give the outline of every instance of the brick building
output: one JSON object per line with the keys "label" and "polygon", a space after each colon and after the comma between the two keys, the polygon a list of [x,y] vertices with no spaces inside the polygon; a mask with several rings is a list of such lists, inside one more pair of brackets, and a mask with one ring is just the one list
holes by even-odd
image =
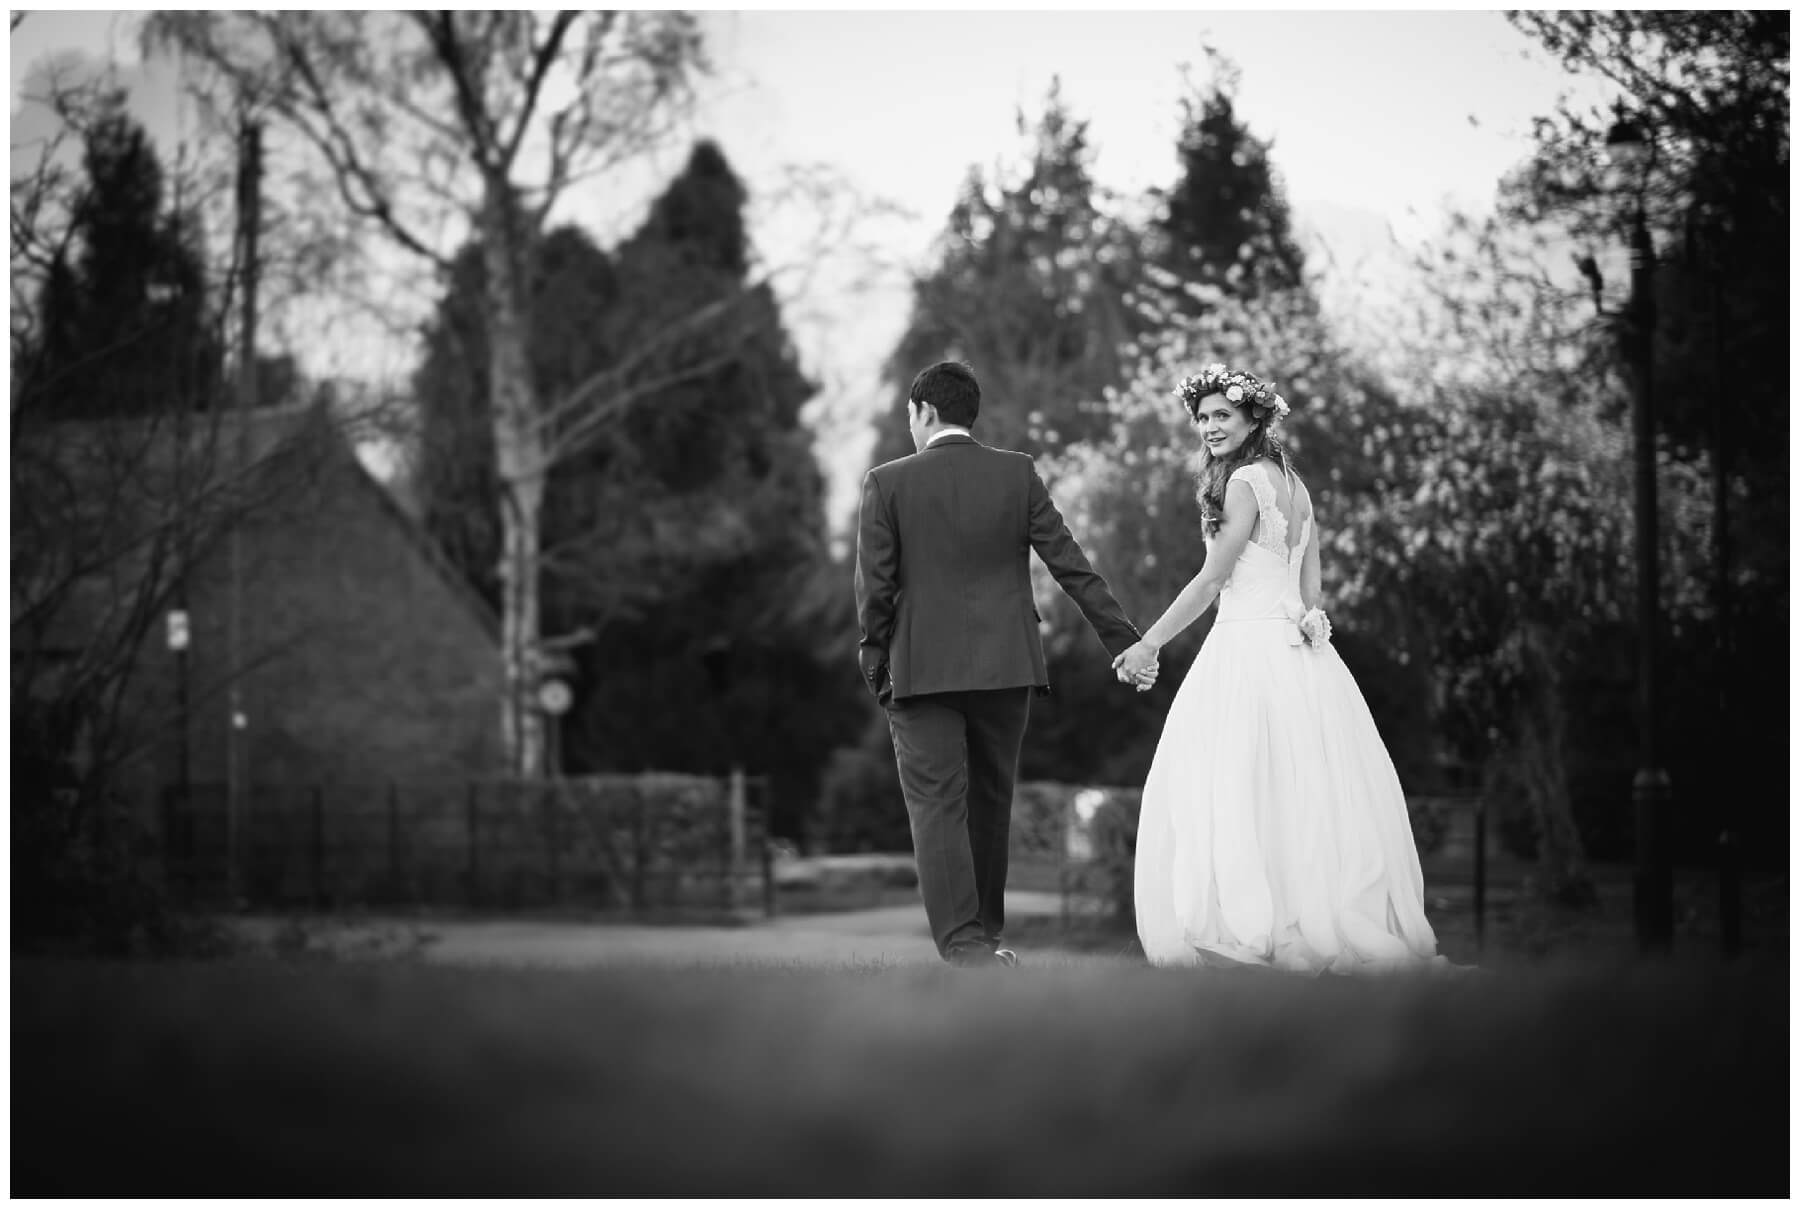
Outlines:
{"label": "brick building", "polygon": [[[126,714],[140,749],[126,776],[133,793],[171,785],[218,786],[227,781],[227,740],[234,666],[239,669],[243,778],[248,786],[360,785],[460,780],[501,772],[499,621],[360,462],[342,426],[320,408],[302,406],[253,411],[244,434],[252,468],[243,480],[247,494],[192,566],[184,588],[189,640],[186,651],[171,650],[164,624],[155,625],[141,651]],[[103,615],[105,582],[85,585],[93,601],[66,612],[54,640],[69,648],[82,641],[83,618]],[[229,635],[233,527],[240,571],[239,659],[231,659]],[[202,421],[217,449],[235,452],[236,418],[228,415]],[[63,451],[77,448],[76,425],[58,425],[55,440]]]}

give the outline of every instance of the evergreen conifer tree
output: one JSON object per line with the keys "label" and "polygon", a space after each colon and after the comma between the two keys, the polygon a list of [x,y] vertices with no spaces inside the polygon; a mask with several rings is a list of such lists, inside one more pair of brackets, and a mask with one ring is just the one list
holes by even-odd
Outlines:
{"label": "evergreen conifer tree", "polygon": [[20,405],[42,415],[64,419],[208,409],[218,397],[220,378],[219,340],[210,323],[203,260],[180,216],[165,208],[163,171],[143,127],[124,111],[122,98],[114,97],[85,134],[83,162],[85,181],[73,214],[72,254],[59,255],[50,267],[41,299],[41,329],[23,364]]}

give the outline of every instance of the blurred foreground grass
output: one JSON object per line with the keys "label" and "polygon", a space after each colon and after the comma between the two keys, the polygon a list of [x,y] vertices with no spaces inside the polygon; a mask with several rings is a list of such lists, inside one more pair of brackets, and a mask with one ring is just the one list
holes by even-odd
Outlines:
{"label": "blurred foreground grass", "polygon": [[17,1196],[640,1195],[1787,1195],[1788,975],[1785,955],[1737,963],[1655,962],[1378,981],[1158,970],[1104,956],[1047,955],[1028,969],[975,973],[931,966],[781,967],[496,971],[381,962],[110,965],[15,961],[12,966],[12,1191]]}

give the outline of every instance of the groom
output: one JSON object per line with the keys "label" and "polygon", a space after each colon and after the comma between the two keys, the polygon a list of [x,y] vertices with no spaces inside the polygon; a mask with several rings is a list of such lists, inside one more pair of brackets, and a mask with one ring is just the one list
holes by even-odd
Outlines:
{"label": "groom", "polygon": [[1032,593],[1028,551],[1034,549],[1114,657],[1141,637],[1067,528],[1029,456],[982,446],[969,432],[979,413],[980,386],[968,365],[944,361],[919,372],[908,395],[908,420],[917,453],[871,469],[863,482],[854,585],[860,624],[859,662],[865,683],[886,710],[911,825],[921,893],[933,938],[944,960],[963,966],[1017,965],[1017,955],[1001,945],[1012,797],[1032,691],[1048,692],[1048,680]]}

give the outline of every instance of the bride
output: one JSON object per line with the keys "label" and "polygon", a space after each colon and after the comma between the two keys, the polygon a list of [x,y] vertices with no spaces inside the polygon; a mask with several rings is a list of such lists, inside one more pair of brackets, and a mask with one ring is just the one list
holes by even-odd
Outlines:
{"label": "bride", "polygon": [[1136,852],[1135,893],[1137,928],[1145,954],[1155,965],[1251,965],[1314,973],[1346,973],[1445,964],[1423,909],[1423,880],[1399,780],[1358,687],[1330,644],[1330,625],[1320,608],[1320,563],[1311,498],[1270,429],[1289,409],[1272,384],[1214,363],[1181,383],[1175,392],[1202,435],[1198,493],[1206,547],[1204,566],[1139,642],[1113,662],[1121,680],[1144,686],[1155,677],[1157,652],[1218,600],[1218,616],[1171,706],[1144,788]]}

